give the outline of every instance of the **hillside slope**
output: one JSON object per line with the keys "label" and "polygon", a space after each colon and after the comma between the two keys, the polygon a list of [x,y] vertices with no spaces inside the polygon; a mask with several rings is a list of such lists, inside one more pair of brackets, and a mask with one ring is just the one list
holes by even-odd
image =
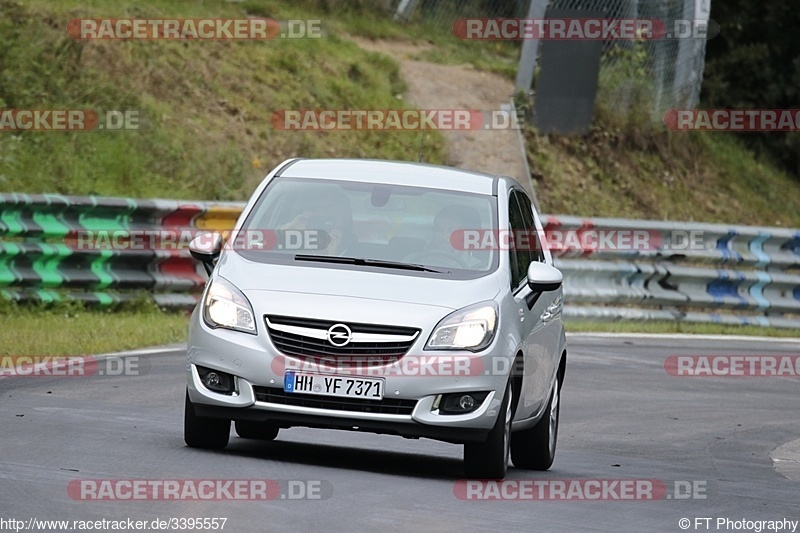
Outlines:
{"label": "hillside slope", "polygon": [[592,216],[711,222],[769,226],[800,227],[800,182],[790,177],[770,161],[759,160],[732,134],[716,132],[670,132],[659,126],[630,117],[622,119],[608,115],[601,108],[590,134],[576,138],[539,135],[530,129],[526,132],[528,155],[542,209],[548,213],[564,213]]}
{"label": "hillside slope", "polygon": [[[396,62],[385,56],[370,53],[332,33],[320,39],[278,39],[267,41],[75,41],[67,35],[68,20],[81,17],[222,17],[271,16],[277,18],[312,18],[288,1],[263,3],[124,1],[111,3],[34,1],[24,4],[9,0],[0,0],[0,109],[51,109],[138,110],[141,127],[138,131],[46,132],[0,132],[0,191],[233,200],[245,199],[272,166],[289,157],[380,157],[417,161],[420,144],[417,132],[313,131],[279,131],[270,122],[275,111],[285,109],[390,109],[407,107],[400,97],[405,88]],[[443,162],[443,139],[435,132],[424,139],[426,156],[429,162]]]}
{"label": "hillside slope", "polygon": [[[440,133],[398,132],[292,132],[275,130],[270,120],[279,109],[379,109],[412,107],[401,67],[390,54],[367,51],[349,36],[382,41],[370,49],[404,48],[421,50],[404,56],[424,66],[437,83],[414,83],[414,92],[429,87],[438,92],[427,100],[458,106],[464,97],[462,80],[478,69],[512,77],[516,63],[514,43],[464,42],[439,28],[395,23],[366,1],[334,2],[323,0],[269,0],[181,2],[162,0],[121,0],[112,4],[82,0],[16,2],[0,0],[0,109],[55,109],[138,110],[143,120],[140,131],[75,133],[59,132],[0,133],[0,191],[233,200],[245,199],[271,166],[291,156],[375,157],[417,161],[422,139],[425,160],[434,163],[465,163],[470,145],[449,144]],[[732,134],[667,132],[634,113],[623,119],[605,112],[601,101],[592,133],[579,138],[544,136],[527,129],[528,158],[542,211],[549,213],[701,221],[800,227],[800,185],[767,160],[757,160]],[[75,41],[66,34],[67,22],[76,17],[244,17],[249,16],[323,20],[323,39],[274,40],[265,42]],[[486,87],[486,93],[507,92],[507,88]],[[435,63],[451,66],[436,71]]]}

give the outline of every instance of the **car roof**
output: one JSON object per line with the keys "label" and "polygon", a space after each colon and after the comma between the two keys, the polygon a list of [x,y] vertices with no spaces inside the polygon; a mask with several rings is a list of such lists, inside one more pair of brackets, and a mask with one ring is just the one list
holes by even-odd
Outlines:
{"label": "car roof", "polygon": [[498,176],[436,165],[398,161],[359,159],[298,159],[288,164],[279,171],[278,176],[297,178],[324,178],[356,181],[370,183],[427,187],[490,195],[496,194]]}

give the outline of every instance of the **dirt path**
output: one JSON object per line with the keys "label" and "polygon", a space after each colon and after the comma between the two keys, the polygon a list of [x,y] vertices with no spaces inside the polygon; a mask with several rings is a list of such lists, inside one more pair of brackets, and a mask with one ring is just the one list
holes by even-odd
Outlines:
{"label": "dirt path", "polygon": [[[425,50],[430,46],[390,41],[374,41],[353,37],[349,37],[365,50],[382,53],[392,56],[400,63],[402,76],[409,88],[406,96],[411,104],[421,109],[465,109],[487,111],[496,111],[509,103],[513,92],[513,82],[498,75],[476,70],[469,66],[456,66],[435,64],[411,59],[413,55]],[[511,176],[519,181],[531,192],[530,180],[524,160],[517,130],[442,131],[447,143],[448,164],[461,168],[495,174]]]}

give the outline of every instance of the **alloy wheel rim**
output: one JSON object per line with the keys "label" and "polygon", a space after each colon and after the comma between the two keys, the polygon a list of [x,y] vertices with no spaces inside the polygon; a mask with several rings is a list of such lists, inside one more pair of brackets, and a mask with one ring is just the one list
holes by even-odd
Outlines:
{"label": "alloy wheel rim", "polygon": [[557,429],[558,425],[559,403],[559,384],[557,379],[555,384],[550,408],[549,433],[549,447],[551,455],[554,453],[555,449]]}
{"label": "alloy wheel rim", "polygon": [[510,456],[510,435],[512,414],[513,398],[513,390],[510,386],[508,390],[509,398],[505,416],[504,445],[504,452],[505,464],[507,464]]}

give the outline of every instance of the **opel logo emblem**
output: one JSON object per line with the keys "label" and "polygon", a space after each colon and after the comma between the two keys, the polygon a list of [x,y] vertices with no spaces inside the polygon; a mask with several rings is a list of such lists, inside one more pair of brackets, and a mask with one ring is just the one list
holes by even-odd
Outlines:
{"label": "opel logo emblem", "polygon": [[345,346],[350,342],[352,335],[350,328],[344,324],[338,323],[333,325],[328,329],[326,334],[328,342],[333,345],[339,347]]}

